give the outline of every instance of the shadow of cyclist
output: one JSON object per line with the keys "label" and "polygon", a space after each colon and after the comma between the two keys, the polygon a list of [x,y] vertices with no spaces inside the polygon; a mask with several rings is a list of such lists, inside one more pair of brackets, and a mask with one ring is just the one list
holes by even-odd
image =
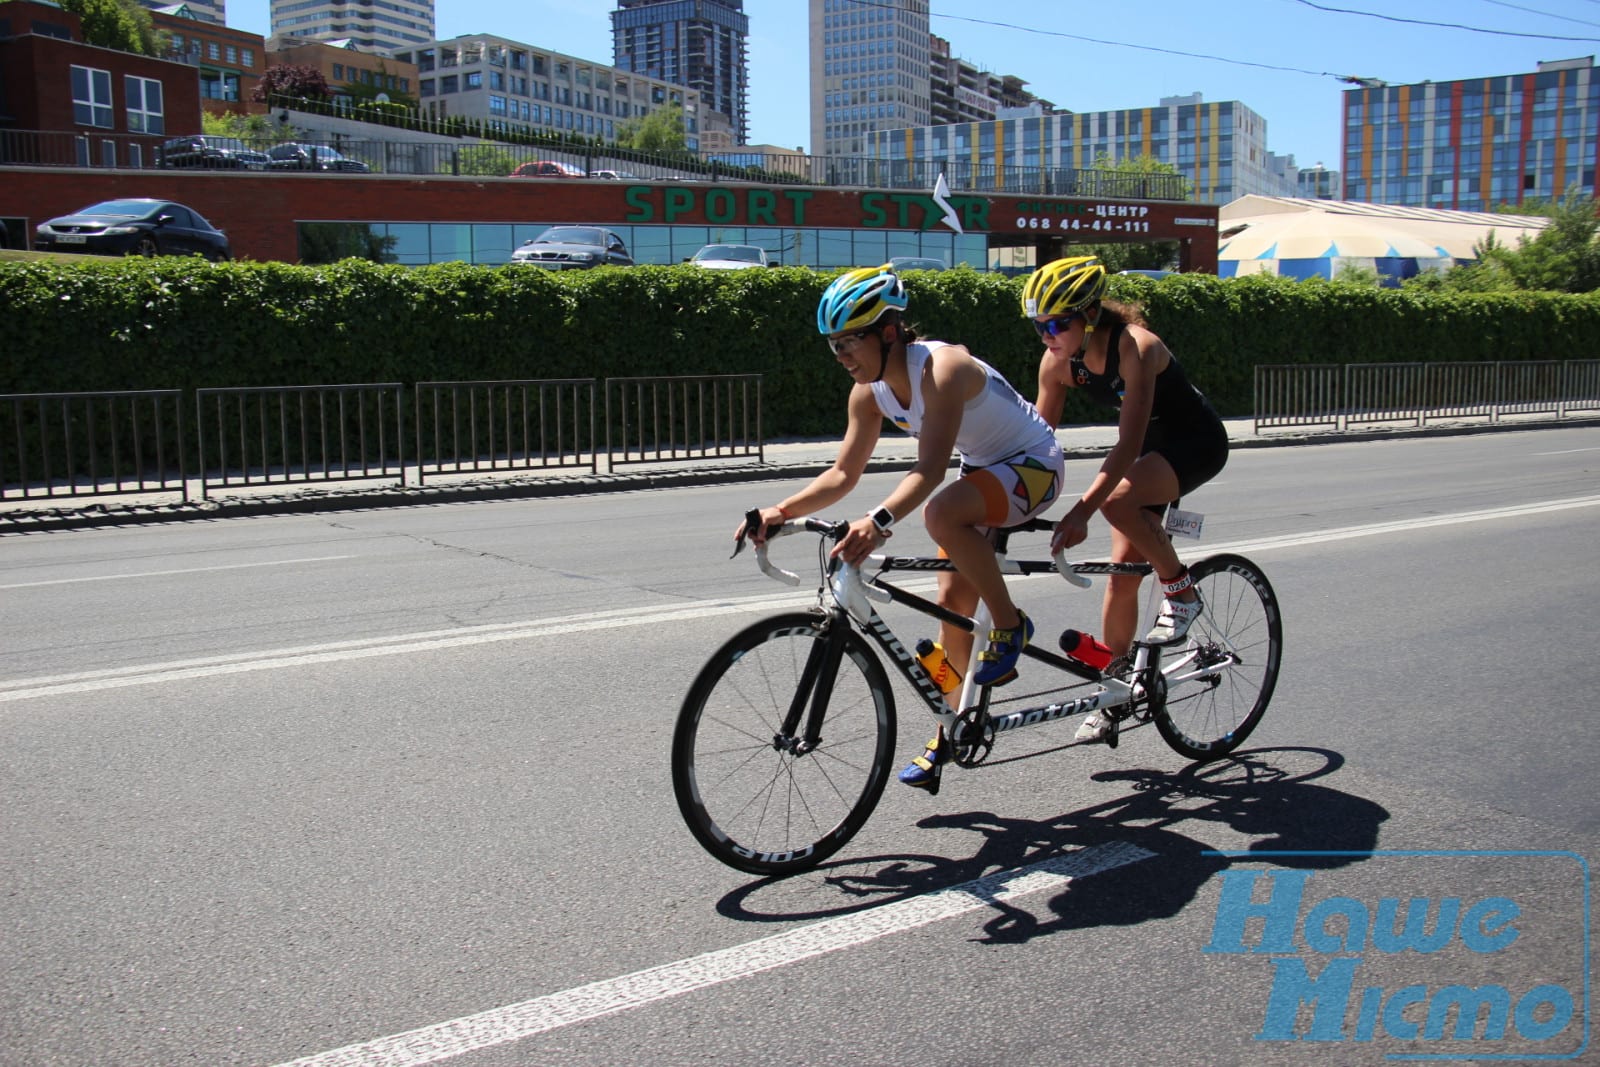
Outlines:
{"label": "shadow of cyclist", "polygon": [[[985,941],[1016,942],[1060,930],[1107,925],[1128,925],[1177,914],[1215,874],[1234,861],[1211,844],[1174,828],[1214,822],[1249,840],[1226,848],[1253,851],[1313,850],[1358,852],[1375,848],[1387,811],[1376,803],[1310,780],[1332,774],[1344,761],[1338,754],[1319,749],[1261,749],[1173,773],[1148,769],[1109,770],[1092,776],[1098,782],[1127,782],[1127,792],[1111,800],[1046,820],[1009,818],[987,811],[928,816],[917,824],[925,828],[968,830],[981,836],[971,856],[959,859],[912,855],[864,857],[824,864],[812,873],[838,894],[832,904],[783,914],[756,906],[753,897],[782,879],[763,879],[729,893],[717,904],[720,914],[746,921],[813,919],[851,912],[965,883],[994,872],[1024,867],[1062,854],[1114,843],[1134,844],[1152,856],[1073,881],[1048,901],[1053,920],[998,900],[992,903],[996,915],[985,925]],[[1275,865],[1340,867],[1360,858],[1347,856],[1273,857]]]}

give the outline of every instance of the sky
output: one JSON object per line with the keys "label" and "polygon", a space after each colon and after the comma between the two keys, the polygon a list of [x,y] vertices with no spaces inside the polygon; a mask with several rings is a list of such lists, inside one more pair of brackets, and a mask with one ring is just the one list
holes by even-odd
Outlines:
{"label": "sky", "polygon": [[[932,0],[931,31],[951,42],[953,53],[983,69],[1024,79],[1031,91],[1061,108],[1082,112],[1157,106],[1162,97],[1200,93],[1206,102],[1240,101],[1267,121],[1267,148],[1280,155],[1293,155],[1299,167],[1340,167],[1343,76],[1378,78],[1395,85],[1532,72],[1540,61],[1600,56],[1600,0],[1237,0],[1207,5],[1188,0],[1086,3],[1081,0]],[[750,134],[753,143],[810,149],[807,0],[744,0],[749,22]],[[610,0],[435,0],[438,37],[488,33],[603,64],[611,63]],[[270,30],[269,0],[226,0],[227,24],[264,35]]]}

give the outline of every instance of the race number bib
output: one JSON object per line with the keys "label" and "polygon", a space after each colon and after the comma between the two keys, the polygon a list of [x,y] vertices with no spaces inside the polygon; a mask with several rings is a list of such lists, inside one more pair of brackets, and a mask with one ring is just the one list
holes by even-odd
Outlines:
{"label": "race number bib", "polygon": [[1169,509],[1166,516],[1165,529],[1170,537],[1180,537],[1197,540],[1201,538],[1201,532],[1204,518],[1203,514],[1174,509]]}

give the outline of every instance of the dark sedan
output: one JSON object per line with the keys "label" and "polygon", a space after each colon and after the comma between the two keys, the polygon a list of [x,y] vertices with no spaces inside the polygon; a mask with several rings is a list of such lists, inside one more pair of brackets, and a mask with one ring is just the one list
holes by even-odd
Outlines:
{"label": "dark sedan", "polygon": [[366,173],[371,169],[366,162],[345,156],[333,148],[318,145],[290,142],[273,146],[268,151],[270,169],[333,171]]}
{"label": "dark sedan", "polygon": [[605,228],[585,226],[559,226],[548,229],[513,252],[512,263],[529,265],[554,270],[587,269],[606,265],[631,266],[634,262],[620,236]]}
{"label": "dark sedan", "polygon": [[34,250],[105,255],[199,255],[214,262],[232,258],[227,236],[190,208],[171,201],[148,199],[119,199],[97,203],[72,214],[51,219],[35,228]]}

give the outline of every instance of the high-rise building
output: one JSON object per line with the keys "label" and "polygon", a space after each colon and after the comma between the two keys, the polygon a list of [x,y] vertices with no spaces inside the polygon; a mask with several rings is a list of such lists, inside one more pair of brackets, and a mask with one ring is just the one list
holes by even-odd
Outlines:
{"label": "high-rise building", "polygon": [[695,90],[703,104],[702,133],[709,137],[718,125],[725,125],[729,146],[749,143],[749,125],[747,111],[748,73],[747,47],[748,18],[742,10],[743,0],[619,0],[613,13],[613,67]]}
{"label": "high-rise building", "polygon": [[811,153],[817,156],[866,156],[869,135],[880,130],[926,127],[931,122],[932,64],[929,1],[925,0],[898,0],[894,3],[863,3],[858,0],[809,0]]}
{"label": "high-rise building", "polygon": [[1027,82],[1013,75],[996,75],[954,55],[949,41],[935,35],[931,37],[930,125],[944,125],[968,121],[984,121],[996,118],[1002,111],[1018,108],[1036,109],[1040,113],[1054,112],[1054,105],[1037,97],[1025,89]]}
{"label": "high-rise building", "polygon": [[357,5],[342,0],[270,0],[270,36],[282,36],[325,41],[348,41],[362,51],[391,54],[398,50],[411,48],[435,39],[435,0],[389,0],[376,4],[365,0]]}
{"label": "high-rise building", "polygon": [[866,157],[947,164],[951,173],[976,183],[988,182],[998,189],[1005,180],[1034,182],[1033,188],[1063,192],[1072,188],[1071,172],[1091,169],[1098,161],[1148,157],[1171,165],[1190,181],[1195,201],[1222,204],[1249,193],[1273,195],[1284,189],[1285,169],[1266,148],[1266,120],[1239,101],[1207,103],[1197,94],[1161,99],[1159,107],[1078,113],[1046,113],[1036,105],[1029,114],[952,125],[881,130],[866,136]]}
{"label": "high-rise building", "polygon": [[1531,199],[1559,199],[1574,185],[1584,197],[1596,195],[1595,172],[1600,163],[1600,79],[1592,57],[1539,63],[1535,72],[1481,78],[1391,86],[1378,84],[1344,92],[1343,199],[1478,212]]}

